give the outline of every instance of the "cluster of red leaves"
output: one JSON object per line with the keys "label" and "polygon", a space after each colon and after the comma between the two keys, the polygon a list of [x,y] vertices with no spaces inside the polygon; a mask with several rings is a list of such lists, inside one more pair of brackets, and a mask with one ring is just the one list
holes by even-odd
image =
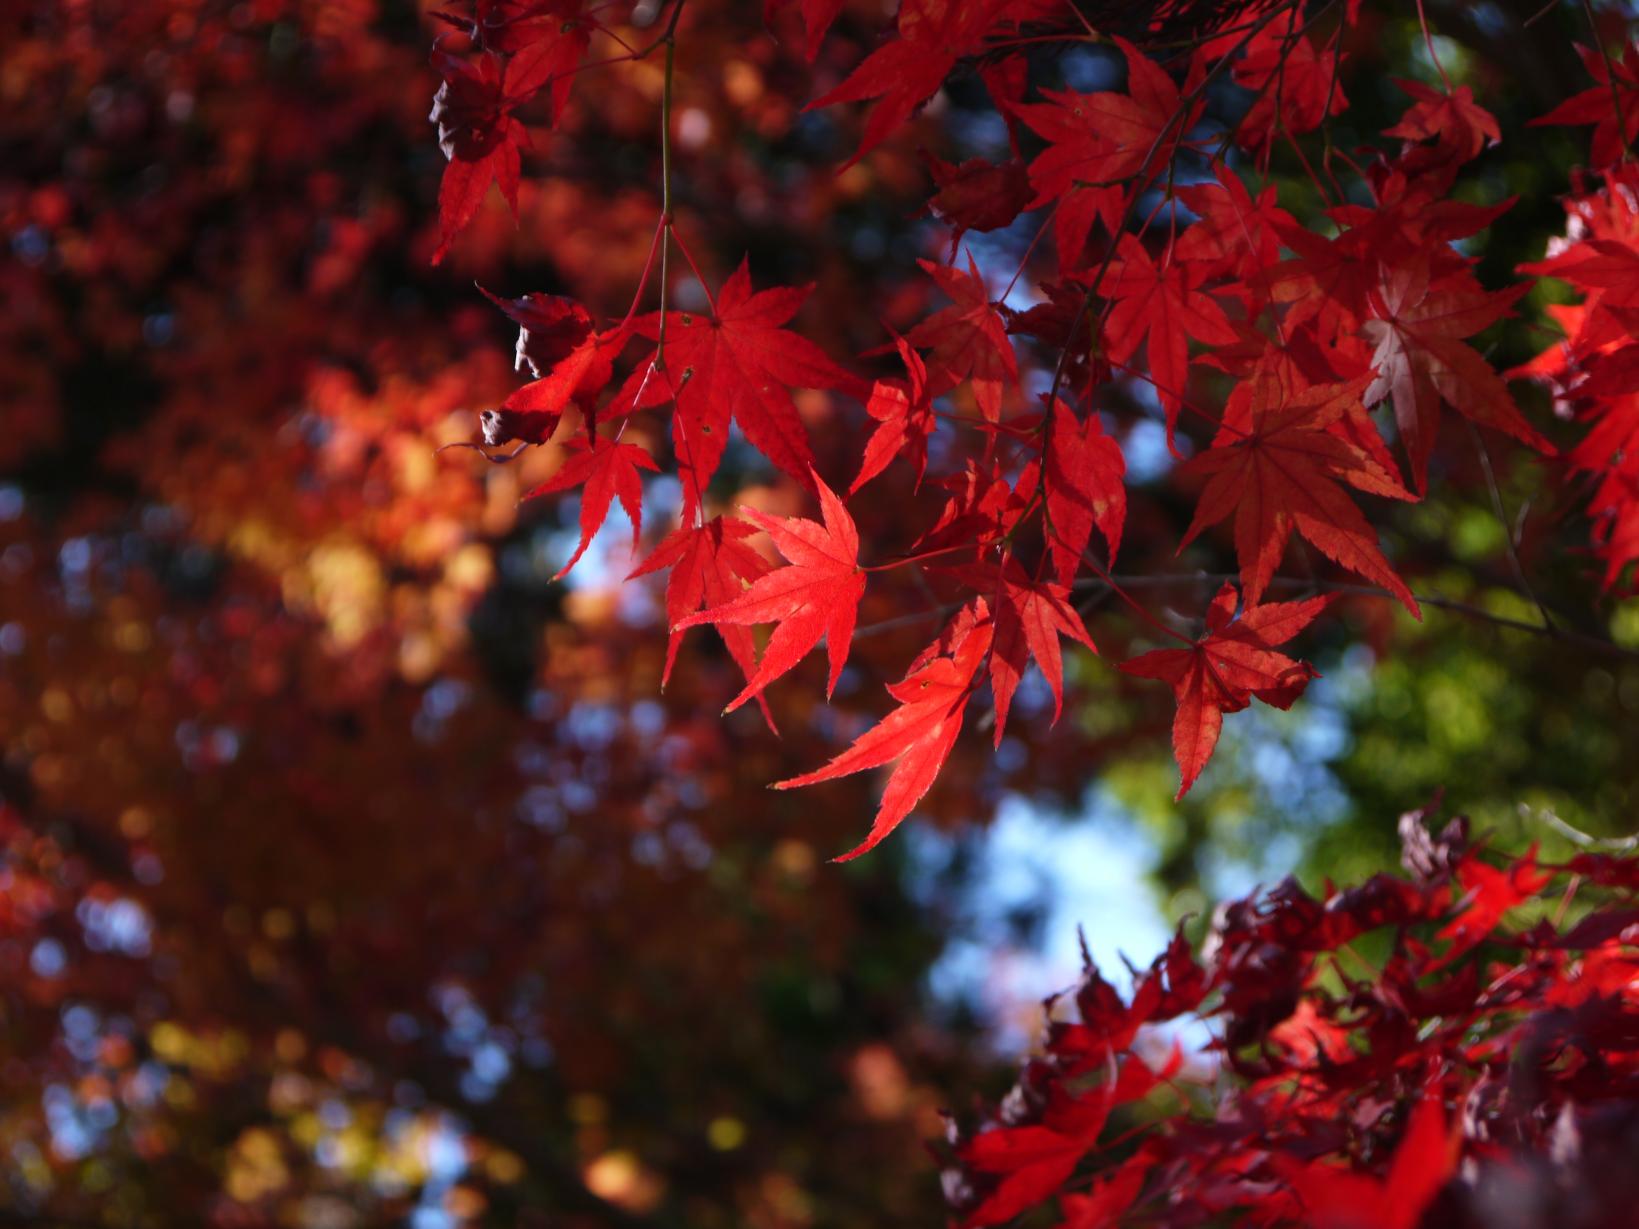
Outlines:
{"label": "cluster of red leaves", "polygon": [[[1639,341],[1639,229],[1639,167],[1627,162],[1607,169],[1602,188],[1575,194],[1565,202],[1570,222],[1565,240],[1552,242],[1547,259],[1526,266],[1523,271],[1563,279],[1583,295],[1580,304],[1548,307],[1567,335],[1516,373],[1544,381],[1553,391],[1557,413],[1587,425],[1586,433],[1566,457],[1570,465],[1593,476],[1595,484],[1590,503],[1597,555],[1603,563],[1605,587],[1616,586],[1639,556]],[[1596,133],[1596,145],[1612,140],[1604,127]],[[1638,46],[1630,59],[1639,65]],[[1599,90],[1609,104],[1609,90]]]}
{"label": "cluster of red leaves", "polygon": [[588,46],[595,19],[584,13],[582,0],[475,0],[471,16],[438,15],[468,38],[476,53],[466,59],[435,48],[433,62],[443,81],[436,95],[430,118],[438,127],[439,144],[448,161],[440,189],[441,241],[433,260],[441,261],[454,237],[472,220],[491,184],[496,184],[516,213],[522,150],[528,146],[527,130],[514,113],[545,94],[554,117],[563,110],[576,70]]}
{"label": "cluster of red leaves", "polygon": [[[1061,1229],[1242,1223],[1357,1229],[1418,1226],[1616,1226],[1630,1224],[1639,1184],[1620,1155],[1639,1138],[1639,907],[1639,857],[1582,854],[1557,867],[1538,864],[1535,850],[1498,866],[1455,819],[1435,838],[1417,811],[1401,818],[1404,875],[1379,874],[1357,887],[1311,896],[1293,881],[1218,909],[1198,956],[1181,934],[1122,997],[1089,961],[1068,1019],[1054,1020],[1011,1093],[972,1130],[953,1129],[946,1192],[965,1229],[999,1224],[1055,1200]],[[1212,1036],[1202,1053],[1185,1059],[1185,1047],[1203,1031]]]}
{"label": "cluster of red leaves", "polygon": [[[960,233],[997,229],[1034,210],[1057,258],[1025,311],[997,301],[994,277],[973,259],[921,266],[948,302],[871,354],[897,353],[902,373],[860,380],[791,328],[806,288],[755,289],[744,262],[714,293],[670,216],[661,216],[650,255],[679,246],[709,309],[635,314],[602,331],[580,305],[538,296],[507,307],[524,328],[519,351],[538,377],[485,419],[486,444],[549,440],[573,408],[588,440],[540,494],[581,487],[582,550],[617,494],[637,524],[648,453],[636,444],[606,445],[638,414],[670,406],[673,463],[682,489],[681,525],[633,575],[674,569],[665,604],[673,633],[714,624],[748,679],[732,707],[758,697],[825,638],[830,692],[846,662],[869,574],[911,568],[945,626],[889,690],[899,707],[824,768],[781,784],[808,784],[899,760],[862,853],[904,819],[936,778],[977,688],[989,682],[999,742],[1020,680],[1033,660],[1063,710],[1062,638],[1094,650],[1075,593],[1116,593],[1150,631],[1185,646],[1141,655],[1123,668],[1172,686],[1181,797],[1211,758],[1224,716],[1258,699],[1288,707],[1315,672],[1277,649],[1325,609],[1322,601],[1264,605],[1293,537],[1420,617],[1417,601],[1356,499],[1418,500],[1427,493],[1440,427],[1452,412],[1547,457],[1554,454],[1474,342],[1530,288],[1486,289],[1461,245],[1510,208],[1455,199],[1461,169],[1501,135],[1468,86],[1399,83],[1412,102],[1381,148],[1334,160],[1329,140],[1312,184],[1326,205],[1316,229],[1299,224],[1267,186],[1254,193],[1246,178],[1278,142],[1292,145],[1346,109],[1339,50],[1360,6],[1353,2],[1312,29],[1300,4],[1223,5],[1221,32],[1159,59],[1117,34],[1126,86],[1089,93],[1035,86],[1021,45],[1067,14],[1049,0],[903,0],[892,35],[810,107],[869,102],[854,163],[890,136],[964,63],[973,63],[1010,135],[1010,162],[928,160],[935,188],[928,209]],[[1241,581],[1216,596],[1197,637],[1161,621],[1111,576],[1129,503],[1121,445],[1101,421],[1116,389],[1158,405],[1178,465],[1171,477],[1196,510],[1179,549],[1227,521]],[[1611,193],[1586,242],[1542,266],[1591,290],[1584,325],[1553,375],[1582,403],[1634,405],[1624,311],[1636,285],[1631,210]],[[484,115],[466,157],[501,158],[519,71],[533,89],[566,82],[589,23],[569,4],[546,5],[563,30],[527,64],[499,4],[480,4],[472,28],[481,60],[446,72],[438,117]],[[732,429],[821,503],[824,521],[710,514],[710,491]],[[844,500],[901,462],[944,499],[897,552],[868,563]],[[1612,408],[1574,460],[1606,478],[1595,506],[1613,570],[1639,550],[1633,457],[1620,424],[1639,420]],[[823,481],[792,394],[802,388],[858,397],[873,425],[850,483]],[[1595,156],[1618,157],[1629,128],[1632,57],[1544,121],[1597,123]],[[1226,77],[1253,95],[1237,124],[1202,135],[1208,88]],[[800,5],[810,60],[842,6],[816,0]],[[790,565],[770,572],[746,539],[764,528]],[[1199,368],[1234,382],[1218,406],[1193,391]],[[1026,387],[1020,353],[1053,376],[1039,402]],[[627,60],[689,34],[675,6],[658,41]],[[646,346],[622,383],[613,378],[629,342]],[[466,196],[443,212],[447,235],[471,213]],[[774,625],[760,659],[748,628]],[[483,81],[485,103],[460,102]],[[930,477],[930,439],[942,442]]]}

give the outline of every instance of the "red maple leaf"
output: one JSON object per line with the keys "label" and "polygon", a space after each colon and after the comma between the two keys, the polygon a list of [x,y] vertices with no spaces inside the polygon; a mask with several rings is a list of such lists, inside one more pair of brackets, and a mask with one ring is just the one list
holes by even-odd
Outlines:
{"label": "red maple leaf", "polygon": [[1167,439],[1172,448],[1176,423],[1188,380],[1187,338],[1218,345],[1235,343],[1238,337],[1219,304],[1200,288],[1205,271],[1168,253],[1158,266],[1136,237],[1123,233],[1118,248],[1120,258],[1111,265],[1102,291],[1113,301],[1104,329],[1111,359],[1125,364],[1146,338],[1149,372],[1156,392],[1165,411]]}
{"label": "red maple leaf", "polygon": [[962,472],[940,480],[938,484],[951,492],[938,520],[914,545],[919,553],[940,552],[970,544],[981,553],[998,539],[1012,532],[1030,509],[1039,484],[1040,467],[1037,461],[1028,462],[1014,482],[1009,482],[999,461],[993,463],[989,469],[983,469],[970,457]]}
{"label": "red maple leaf", "polygon": [[875,382],[865,406],[867,413],[879,423],[866,445],[860,468],[849,490],[850,496],[883,471],[896,456],[904,456],[913,466],[919,487],[926,467],[928,438],[936,424],[929,392],[926,365],[904,338],[896,338],[896,344],[907,371],[908,379],[891,378]]}
{"label": "red maple leaf", "polygon": [[[749,443],[780,468],[811,488],[813,456],[807,434],[790,393],[790,388],[855,389],[859,383],[810,340],[783,328],[810,293],[812,286],[752,291],[747,261],[743,260],[718,293],[714,314],[668,312],[663,371],[648,362],[640,363],[609,409],[618,414],[675,400],[674,430],[687,514],[708,485],[726,447],[731,419],[738,423]],[[637,334],[659,341],[659,314],[640,316],[631,326]]]}
{"label": "red maple leaf", "polygon": [[500,55],[486,51],[470,62],[436,49],[431,57],[442,78],[429,118],[438,128],[439,143],[448,160],[439,191],[440,241],[431,263],[440,263],[457,234],[471,221],[491,183],[497,183],[515,216],[521,167],[521,147],[528,143],[524,127],[511,111],[538,88],[539,81],[519,89],[516,76]]}
{"label": "red maple leaf", "polygon": [[749,507],[741,508],[748,519],[768,533],[791,566],[767,572],[732,600],[684,618],[673,626],[679,630],[702,624],[748,625],[772,622],[777,624],[755,672],[725,711],[732,711],[794,667],[825,636],[829,666],[827,697],[832,693],[847,657],[866,580],[858,564],[859,540],[855,523],[840,500],[817,475],[810,476],[820,496],[823,524],[801,518],[774,517]]}
{"label": "red maple leaf", "polygon": [[918,657],[902,681],[887,688],[900,706],[820,769],[774,784],[776,789],[798,788],[877,767],[897,759],[869,833],[862,843],[834,860],[840,862],[859,857],[882,842],[927,792],[954,746],[978,670],[992,642],[993,626],[982,598],[960,611],[943,634]]}
{"label": "red maple leaf", "polygon": [[481,0],[478,6],[478,35],[484,46],[511,53],[508,71],[514,93],[521,97],[549,87],[550,115],[553,125],[560,119],[573,84],[575,71],[590,42],[592,24],[581,16],[582,0]]}
{"label": "red maple leaf", "polygon": [[1456,878],[1464,893],[1457,903],[1458,913],[1438,934],[1438,938],[1451,941],[1452,946],[1431,968],[1442,967],[1487,938],[1507,912],[1535,896],[1552,878],[1552,873],[1537,870],[1535,845],[1524,856],[1510,864],[1506,870],[1498,870],[1485,863],[1471,850],[1457,867]]}
{"label": "red maple leaf", "polygon": [[1448,1129],[1438,1087],[1430,1088],[1412,1111],[1404,1135],[1391,1160],[1384,1180],[1321,1162],[1303,1163],[1284,1153],[1273,1157],[1275,1167],[1303,1204],[1303,1223],[1313,1229],[1413,1229],[1421,1222],[1426,1209],[1454,1172],[1461,1147],[1461,1132]]}
{"label": "red maple leaf", "polygon": [[1495,117],[1474,102],[1472,87],[1460,84],[1450,94],[1415,81],[1395,78],[1395,83],[1417,100],[1396,125],[1384,130],[1384,136],[1398,136],[1412,142],[1433,139],[1462,162],[1474,158],[1489,144],[1500,142],[1501,134]]}
{"label": "red maple leaf", "polygon": [[1012,560],[1003,571],[999,592],[990,674],[996,709],[995,744],[1000,745],[1014,693],[1023,675],[1028,658],[1035,658],[1054,696],[1053,722],[1057,721],[1063,709],[1063,670],[1058,636],[1067,636],[1096,654],[1097,650],[1076,611],[1069,605],[1069,589],[1060,583],[1030,581]]}
{"label": "red maple leaf", "polygon": [[1270,185],[1253,198],[1239,175],[1223,166],[1217,170],[1218,182],[1179,186],[1177,196],[1198,217],[1179,238],[1174,254],[1180,261],[1201,267],[1210,276],[1220,274],[1235,279],[1231,291],[1250,303],[1266,301],[1272,295],[1268,270],[1276,264],[1281,243],[1279,227],[1296,227],[1293,217],[1278,205],[1275,186]]}
{"label": "red maple leaf", "polygon": [[902,0],[897,17],[897,36],[872,52],[844,81],[807,105],[808,110],[842,103],[878,99],[867,118],[860,146],[844,165],[850,167],[906,121],[940,86],[961,57],[979,49],[985,35],[1010,0]]}
{"label": "red maple leaf", "polygon": [[[771,571],[770,563],[744,542],[758,531],[753,526],[735,518],[717,516],[699,525],[686,525],[674,531],[656,547],[649,557],[629,574],[629,579],[670,568],[665,594],[665,606],[670,633],[661,687],[668,683],[684,633],[680,621],[704,608],[724,606],[742,594],[747,586]],[[756,667],[755,641],[748,625],[717,623],[717,631],[747,680],[752,679]],[[757,698],[772,729],[774,723],[761,694]]]}
{"label": "red maple leaf", "polygon": [[581,535],[577,550],[552,579],[561,579],[578,562],[606,518],[612,501],[617,497],[632,523],[634,552],[639,541],[641,525],[642,482],[639,469],[658,473],[658,467],[648,453],[640,447],[593,436],[590,442],[578,436],[568,443],[569,456],[555,475],[525,495],[525,500],[564,491],[583,484],[579,515]]}
{"label": "red maple leaf", "polygon": [[1188,648],[1155,650],[1120,664],[1121,671],[1166,682],[1172,687],[1178,705],[1171,734],[1182,781],[1175,799],[1182,799],[1210,758],[1221,732],[1223,714],[1246,708],[1253,696],[1282,710],[1290,707],[1317,674],[1310,666],[1273,650],[1296,635],[1326,608],[1335,595],[1325,595],[1294,602],[1246,606],[1239,619],[1233,619],[1237,598],[1233,585],[1225,583],[1214,598],[1206,615],[1207,635]]}
{"label": "red maple leaf", "polygon": [[1025,167],[1017,159],[996,165],[979,158],[969,159],[956,166],[924,151],[923,158],[939,190],[928,202],[928,211],[953,227],[949,258],[954,259],[962,237],[969,230],[987,232],[1009,225],[1030,202],[1032,191]]}
{"label": "red maple leaf", "polygon": [[1280,31],[1271,24],[1253,34],[1244,55],[1231,70],[1236,83],[1258,94],[1236,131],[1236,139],[1250,150],[1260,151],[1272,144],[1280,131],[1296,137],[1317,128],[1328,115],[1341,114],[1348,104],[1338,79],[1337,57],[1330,48],[1317,52],[1302,30]]}
{"label": "red maple leaf", "polygon": [[555,362],[546,375],[513,391],[497,412],[483,416],[486,443],[493,444],[514,438],[537,444],[551,438],[568,404],[576,401],[586,413],[589,431],[594,425],[593,402],[610,380],[614,361],[630,338],[630,326],[620,326],[601,333],[586,332],[565,352],[564,347],[579,328],[572,316],[553,336],[550,346],[539,346],[527,323],[520,329],[518,356],[532,366],[556,354]]}
{"label": "red maple leaf", "polygon": [[1099,383],[1109,379],[1109,366],[1100,353],[1097,343],[1099,323],[1093,314],[1082,309],[1086,296],[1083,288],[1069,283],[1044,282],[1038,287],[1046,299],[1021,312],[1002,306],[1010,334],[1030,336],[1050,351],[1063,354],[1065,388],[1079,391],[1084,398],[1092,398]]}
{"label": "red maple leaf", "polygon": [[1004,385],[1018,381],[1017,361],[1004,322],[989,298],[988,289],[969,252],[968,272],[924,260],[918,262],[953,303],[917,324],[905,339],[915,346],[931,348],[930,367],[934,396],[965,380],[970,378],[976,400],[987,421],[999,421]]}
{"label": "red maple leaf", "polygon": [[[1030,165],[1030,176],[1037,193],[1031,207],[1046,205],[1081,187],[1107,186],[1134,178],[1147,162],[1150,175],[1169,164],[1179,138],[1194,124],[1205,104],[1197,98],[1187,117],[1180,117],[1182,94],[1167,73],[1128,41],[1115,37],[1128,63],[1127,93],[1106,91],[1090,94],[1049,90],[1041,91],[1048,102],[1012,104],[1013,114],[1049,143]],[[1134,182],[1129,188],[1137,191],[1145,185]]]}
{"label": "red maple leaf", "polygon": [[1069,276],[1085,266],[1084,253],[1095,222],[1103,222],[1106,231],[1113,235],[1120,230],[1128,199],[1125,189],[1119,183],[1100,186],[1078,185],[1071,188],[1057,200],[1052,213],[1052,226],[1060,276]]}
{"label": "red maple leaf", "polygon": [[1604,55],[1598,49],[1578,45],[1577,50],[1589,72],[1597,84],[1567,99],[1547,114],[1532,121],[1532,125],[1594,125],[1590,160],[1594,167],[1604,167],[1620,161],[1628,147],[1639,135],[1639,41],[1632,41],[1625,47],[1622,57],[1608,68]]}
{"label": "red maple leaf", "polygon": [[1312,321],[1322,337],[1330,338],[1355,330],[1376,274],[1386,228],[1380,223],[1345,226],[1335,238],[1327,239],[1295,224],[1277,226],[1280,243],[1294,252],[1294,257],[1267,269],[1265,273],[1274,301],[1291,305],[1282,325],[1289,331]]}
{"label": "red maple leaf", "polygon": [[539,379],[544,371],[549,371],[576,349],[594,331],[592,318],[584,306],[568,298],[535,292],[513,299],[501,298],[479,285],[479,291],[520,327],[515,349],[515,370],[522,371],[527,364],[533,376]]}
{"label": "red maple leaf", "polygon": [[1207,527],[1233,515],[1235,547],[1248,603],[1256,606],[1279,564],[1294,529],[1330,559],[1390,590],[1416,618],[1421,616],[1412,594],[1378,549],[1375,532],[1338,483],[1392,499],[1409,500],[1412,495],[1366,451],[1330,429],[1341,424],[1370,377],[1339,384],[1321,385],[1290,395],[1274,372],[1262,367],[1232,393],[1223,428],[1211,448],[1186,462],[1179,472],[1210,475],[1180,549]]}
{"label": "red maple leaf", "polygon": [[1013,698],[1030,658],[1035,658],[1054,696],[1054,722],[1063,713],[1063,670],[1059,636],[1067,636],[1095,653],[1097,649],[1069,600],[1069,590],[1065,584],[1032,580],[1011,556],[999,567],[972,566],[952,570],[966,585],[992,598],[994,609],[994,636],[989,669],[995,705],[995,744],[1000,746]]}
{"label": "red maple leaf", "polygon": [[1096,1182],[1085,1194],[1065,1193],[1060,1200],[1064,1217],[1059,1229],[1104,1229],[1118,1223],[1137,1197],[1150,1168],[1150,1159],[1140,1154],[1121,1166],[1115,1174]]}
{"label": "red maple leaf", "polygon": [[1363,336],[1376,347],[1371,360],[1378,376],[1364,394],[1367,406],[1392,398],[1396,422],[1410,458],[1413,482],[1418,491],[1426,490],[1428,462],[1436,437],[1442,399],[1475,423],[1501,430],[1545,454],[1554,455],[1554,446],[1534,429],[1518,410],[1505,384],[1481,355],[1461,341],[1500,320],[1530,287],[1526,285],[1489,295],[1464,271],[1431,283],[1427,262],[1415,261],[1384,270],[1382,279],[1367,295],[1373,316],[1362,323]]}
{"label": "red maple leaf", "polygon": [[[979,1132],[959,1150],[963,1163],[978,1173],[1004,1175],[997,1188],[965,1218],[962,1229],[974,1229],[1007,1221],[1051,1195],[1062,1186],[1082,1159],[1095,1145],[1113,1109],[1144,1098],[1162,1080],[1172,1078],[1183,1061],[1181,1051],[1175,1048],[1161,1072],[1152,1071],[1142,1059],[1128,1055],[1111,1082],[1077,1100],[1062,1099],[1050,1106],[1042,1122]],[[1137,1166],[1135,1177],[1116,1179],[1104,1202],[1116,1204],[1124,1191],[1128,1203],[1141,1183],[1144,1169]]]}
{"label": "red maple leaf", "polygon": [[[1591,293],[1588,306],[1639,308],[1639,251],[1628,244],[1611,239],[1590,238],[1554,256],[1519,266],[1519,271],[1562,278]],[[1616,336],[1625,338],[1624,331],[1618,331]]]}
{"label": "red maple leaf", "polygon": [[1053,407],[1053,429],[1044,469],[1045,506],[1049,527],[1048,543],[1060,584],[1069,585],[1078,570],[1096,525],[1109,547],[1108,563],[1113,566],[1120,544],[1126,514],[1125,461],[1118,441],[1104,434],[1097,413],[1090,413],[1081,422],[1061,399]]}

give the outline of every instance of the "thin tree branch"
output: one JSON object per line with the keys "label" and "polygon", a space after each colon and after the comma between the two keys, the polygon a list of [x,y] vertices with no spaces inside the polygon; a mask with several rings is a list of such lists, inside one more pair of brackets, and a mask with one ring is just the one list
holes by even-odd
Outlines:
{"label": "thin tree branch", "polygon": [[[1415,600],[1420,604],[1458,614],[1498,627],[1547,637],[1608,655],[1639,661],[1639,651],[1557,624],[1546,625],[1510,618],[1469,603],[1435,594],[1413,593]],[[1381,587],[1350,582],[1275,576],[1267,587],[1274,590],[1327,592],[1358,596],[1394,598],[1393,594]],[[1239,580],[1239,573],[1196,572],[1149,576],[1116,575],[1110,579],[1125,589],[1159,588],[1188,583],[1221,583]],[[1076,583],[1077,590],[1096,590],[1108,583],[1102,580],[1083,580]]]}
{"label": "thin tree branch", "polygon": [[1615,67],[1611,56],[1600,33],[1590,0],[1582,0],[1582,7],[1588,20],[1593,41],[1601,56],[1605,68],[1612,101],[1614,117],[1617,123],[1620,140],[1620,161],[1625,164],[1630,158],[1628,127],[1627,118],[1623,111],[1621,94],[1618,85]]}
{"label": "thin tree branch", "polygon": [[1600,838],[1576,828],[1562,819],[1551,809],[1533,807],[1525,803],[1520,803],[1517,810],[1523,819],[1539,821],[1579,847],[1607,852],[1630,852],[1639,848],[1639,834],[1616,838]]}

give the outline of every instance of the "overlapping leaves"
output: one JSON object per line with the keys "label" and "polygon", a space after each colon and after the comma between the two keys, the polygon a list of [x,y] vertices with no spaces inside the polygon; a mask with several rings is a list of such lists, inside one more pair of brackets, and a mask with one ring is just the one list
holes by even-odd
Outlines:
{"label": "overlapping leaves", "polygon": [[[1631,991],[1639,972],[1632,945],[1639,859],[1598,855],[1602,886],[1588,886],[1594,855],[1540,868],[1533,851],[1507,861],[1471,843],[1460,818],[1435,836],[1417,811],[1401,819],[1405,873],[1311,896],[1294,882],[1219,907],[1198,955],[1181,935],[1122,995],[1089,963],[1077,988],[1062,999],[1011,1095],[978,1121],[954,1131],[945,1186],[963,1229],[997,1225],[1056,1203],[1060,1226],[1178,1226],[1232,1223],[1336,1228],[1494,1224],[1500,1199],[1522,1204],[1519,1224],[1549,1224],[1533,1208],[1561,1209],[1574,1225],[1621,1225],[1632,1214],[1628,1174],[1603,1156],[1596,1124],[1632,1121],[1639,1006]],[[1184,1057],[1181,1038],[1211,1038],[1195,1056]],[[1561,921],[1571,900],[1581,921]]]}
{"label": "overlapping leaves", "polygon": [[[1458,200],[1458,178],[1504,133],[1467,82],[1398,82],[1409,104],[1376,148],[1335,157],[1331,127],[1350,105],[1343,80],[1360,5],[1308,19],[1299,7],[1253,2],[1221,15],[1216,35],[1182,50],[1111,37],[1108,88],[1065,89],[1019,48],[1070,36],[1058,5],[908,0],[852,70],[829,64],[827,30],[851,27],[833,0],[804,0],[790,18],[821,81],[810,107],[852,123],[851,103],[868,103],[852,164],[873,159],[946,84],[972,70],[993,104],[1009,151],[949,159],[927,152],[928,212],[951,227],[946,261],[925,258],[883,326],[836,330],[889,343],[866,348],[858,376],[794,327],[808,288],[754,285],[746,259],[712,293],[675,217],[661,218],[655,248],[682,248],[705,310],[638,312],[600,330],[585,306],[543,295],[500,303],[523,329],[518,354],[537,377],[485,419],[486,444],[577,441],[544,492],[580,491],[583,550],[616,497],[637,517],[649,454],[621,434],[656,410],[667,416],[681,518],[635,575],[667,573],[668,678],[685,628],[714,625],[747,679],[727,707],[760,701],[824,641],[833,693],[864,609],[880,609],[883,628],[925,620],[946,628],[888,690],[896,707],[827,765],[785,786],[893,765],[865,848],[879,840],[919,802],[954,749],[970,702],[987,692],[997,745],[1024,712],[1055,720],[1079,686],[1116,686],[1116,676],[1072,668],[1064,654],[1093,649],[1088,610],[1132,612],[1116,641],[1173,636],[1180,645],[1128,656],[1123,672],[1173,690],[1173,745],[1186,791],[1214,752],[1224,717],[1257,700],[1286,707],[1315,672],[1285,648],[1340,595],[1393,600],[1420,617],[1394,512],[1442,480],[1442,440],[1457,417],[1548,459],[1555,449],[1491,364],[1488,332],[1514,311],[1528,287],[1487,288],[1470,242],[1513,203]],[[1633,328],[1639,261],[1622,168],[1601,203],[1575,207],[1594,224],[1534,272],[1564,277],[1588,296],[1586,307],[1563,314],[1572,340],[1527,369],[1593,425],[1570,464],[1599,474],[1595,530],[1613,581],[1639,552]],[[489,6],[475,18],[476,61],[447,62],[443,131],[475,158],[510,135],[525,83],[546,90],[555,119],[589,19],[569,6]],[[719,516],[734,435],[818,506],[819,517]],[[1232,571],[1234,584],[1200,586],[1195,572],[1153,577],[1135,594],[1113,570],[1132,517],[1151,531],[1192,500],[1194,516],[1171,539],[1200,571]],[[1595,125],[1595,156],[1614,160],[1628,134],[1632,58],[1586,57],[1598,84],[1545,119]],[[1010,272],[960,240],[1028,221],[1047,239]],[[1162,423],[1173,462],[1129,489],[1130,442],[1147,413]],[[1284,147],[1293,151],[1320,205],[1255,172]],[[1215,129],[1213,89],[1228,80],[1250,97]],[[854,441],[816,446],[808,421],[851,424]],[[690,16],[673,7],[655,48],[687,38]],[[1219,592],[1201,612],[1147,594],[1182,594]],[[1032,671],[1046,688],[1024,704]],[[550,40],[541,13],[564,20]]]}

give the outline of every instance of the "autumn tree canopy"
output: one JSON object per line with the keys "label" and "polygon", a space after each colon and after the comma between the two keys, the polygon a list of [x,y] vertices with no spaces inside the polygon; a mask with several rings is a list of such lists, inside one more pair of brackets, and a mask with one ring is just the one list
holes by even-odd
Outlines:
{"label": "autumn tree canopy", "polygon": [[[0,501],[0,1038],[0,1207],[35,1223],[855,1225],[900,1220],[986,1225],[1625,1225],[1635,1097],[1639,574],[1639,30],[1622,4],[946,1],[481,1],[453,5],[88,2],[34,5],[0,56],[0,210],[7,221]],[[1173,944],[1118,976],[1087,958],[1012,1084],[977,1015],[929,980],[983,874],[983,826],[1006,799],[1043,811],[1112,816],[1144,845]]]}

